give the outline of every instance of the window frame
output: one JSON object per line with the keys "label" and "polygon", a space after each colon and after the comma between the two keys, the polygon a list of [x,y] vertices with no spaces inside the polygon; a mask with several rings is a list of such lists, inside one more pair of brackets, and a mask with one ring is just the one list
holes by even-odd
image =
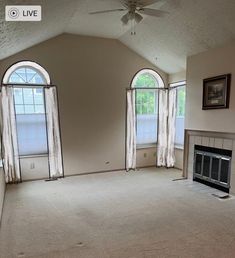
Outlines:
{"label": "window frame", "polygon": [[[160,74],[156,71],[150,68],[145,68],[140,70],[133,76],[131,83],[131,89],[134,89],[136,92],[137,93],[138,90],[148,91],[155,90],[157,93],[157,113],[156,111],[157,119],[157,141],[154,143],[150,143],[136,144],[136,149],[140,149],[157,147],[158,143],[158,139],[159,123],[159,88],[165,88],[165,84],[163,79]],[[158,87],[136,87],[136,82],[138,79],[138,77],[147,73],[154,77],[155,79],[158,83]],[[135,114],[136,123],[135,128],[136,126],[136,136],[137,134],[137,114]],[[135,108],[137,105],[137,100],[136,96],[137,94],[135,94]]]}
{"label": "window frame", "polygon": [[[24,113],[20,114],[16,114],[16,116],[19,115],[45,115],[46,117],[45,95],[44,90],[45,87],[51,85],[51,80],[49,75],[47,71],[41,66],[38,63],[30,61],[21,61],[12,65],[8,68],[3,76],[2,83],[4,85],[9,85],[14,87],[12,88],[20,88],[22,91],[22,98],[23,96],[23,89],[32,89],[33,107],[34,105],[34,113],[25,113],[25,107],[24,109]],[[25,81],[24,83],[18,83],[10,82],[10,79],[13,73],[17,71],[19,69],[25,69],[28,68],[32,70],[41,77],[41,78],[43,82],[42,84],[38,84],[30,81],[30,82]],[[35,112],[35,102],[34,97],[34,93],[33,91],[36,89],[42,89],[43,93],[43,106],[44,112],[40,112],[40,113]],[[31,153],[33,154],[29,154],[23,155],[25,154],[19,154],[21,158],[29,157],[48,156],[48,153],[36,154]],[[16,106],[14,93],[13,92],[14,102],[14,106],[16,112]],[[45,119],[45,123],[46,129],[45,129],[47,132],[47,123]],[[46,144],[48,147],[48,139],[46,139]],[[27,70],[25,70],[25,73],[27,73]],[[16,73],[20,78],[22,76],[20,76]],[[18,136],[18,131],[17,133],[17,138]],[[17,119],[16,122],[17,124]]]}
{"label": "window frame", "polygon": [[[49,75],[48,73],[42,66],[35,62],[29,61],[21,61],[12,65],[8,68],[3,76],[3,78],[2,83],[4,84],[23,85],[49,85],[51,84],[51,80]],[[45,83],[41,84],[29,83],[19,83],[9,82],[11,75],[17,70],[21,68],[30,68],[34,70],[39,74],[41,75],[44,80]]]}

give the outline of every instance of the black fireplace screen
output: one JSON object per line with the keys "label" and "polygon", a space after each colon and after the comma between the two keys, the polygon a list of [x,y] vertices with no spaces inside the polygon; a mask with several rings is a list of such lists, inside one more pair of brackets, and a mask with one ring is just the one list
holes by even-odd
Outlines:
{"label": "black fireplace screen", "polygon": [[228,150],[214,148],[201,146],[199,145],[195,145],[194,168],[194,179],[199,179],[202,181],[208,182],[212,185],[218,185],[229,189],[230,185],[230,179],[231,163],[232,151]]}

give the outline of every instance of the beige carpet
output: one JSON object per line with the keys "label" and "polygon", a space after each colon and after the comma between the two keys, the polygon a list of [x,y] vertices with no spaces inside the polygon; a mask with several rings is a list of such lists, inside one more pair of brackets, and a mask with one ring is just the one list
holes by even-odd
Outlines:
{"label": "beige carpet", "polygon": [[235,199],[222,201],[211,195],[212,189],[201,184],[188,181],[172,181],[172,179],[180,177],[181,172],[177,170],[156,169],[152,168],[128,173],[122,172],[116,172],[92,175],[72,177],[52,182],[41,181],[24,183],[16,186],[8,186],[6,195],[2,226],[0,232],[0,258],[16,257],[79,258],[178,258],[214,258],[235,257]]}

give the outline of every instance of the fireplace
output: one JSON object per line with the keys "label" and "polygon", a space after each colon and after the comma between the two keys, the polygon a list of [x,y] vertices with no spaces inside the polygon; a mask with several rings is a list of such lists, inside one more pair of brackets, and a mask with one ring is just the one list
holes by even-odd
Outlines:
{"label": "fireplace", "polygon": [[193,176],[193,180],[203,183],[229,193],[230,185],[231,163],[232,151],[230,150],[215,148],[204,146],[198,145],[194,145],[194,159]]}

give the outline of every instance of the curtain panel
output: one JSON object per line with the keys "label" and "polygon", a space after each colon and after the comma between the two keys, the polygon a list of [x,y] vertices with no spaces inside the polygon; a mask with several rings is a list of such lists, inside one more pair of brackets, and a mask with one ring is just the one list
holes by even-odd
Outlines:
{"label": "curtain panel", "polygon": [[135,91],[133,90],[127,90],[127,108],[126,135],[126,170],[128,171],[132,169],[136,169],[136,124],[135,105]]}
{"label": "curtain panel", "polygon": [[157,166],[166,166],[166,161],[168,142],[168,132],[167,128],[168,110],[168,91],[166,90],[160,90],[159,93],[159,122],[158,137],[157,156]]}
{"label": "curtain panel", "polygon": [[3,166],[5,175],[5,179],[6,183],[17,183],[21,181],[20,166],[17,138],[16,124],[15,113],[14,102],[13,87],[9,86],[2,86],[1,97],[1,105],[2,137],[2,142]]}
{"label": "curtain panel", "polygon": [[177,89],[175,88],[171,89],[169,89],[169,94],[168,113],[168,135],[166,163],[167,167],[174,167],[175,161],[175,144],[176,124],[176,119],[177,99]]}
{"label": "curtain panel", "polygon": [[49,88],[45,88],[46,111],[47,119],[47,127],[48,141],[49,157],[50,177],[53,178],[62,177],[63,175],[62,151],[61,146],[60,134],[59,117],[58,110],[57,95],[57,91],[55,86]]}

